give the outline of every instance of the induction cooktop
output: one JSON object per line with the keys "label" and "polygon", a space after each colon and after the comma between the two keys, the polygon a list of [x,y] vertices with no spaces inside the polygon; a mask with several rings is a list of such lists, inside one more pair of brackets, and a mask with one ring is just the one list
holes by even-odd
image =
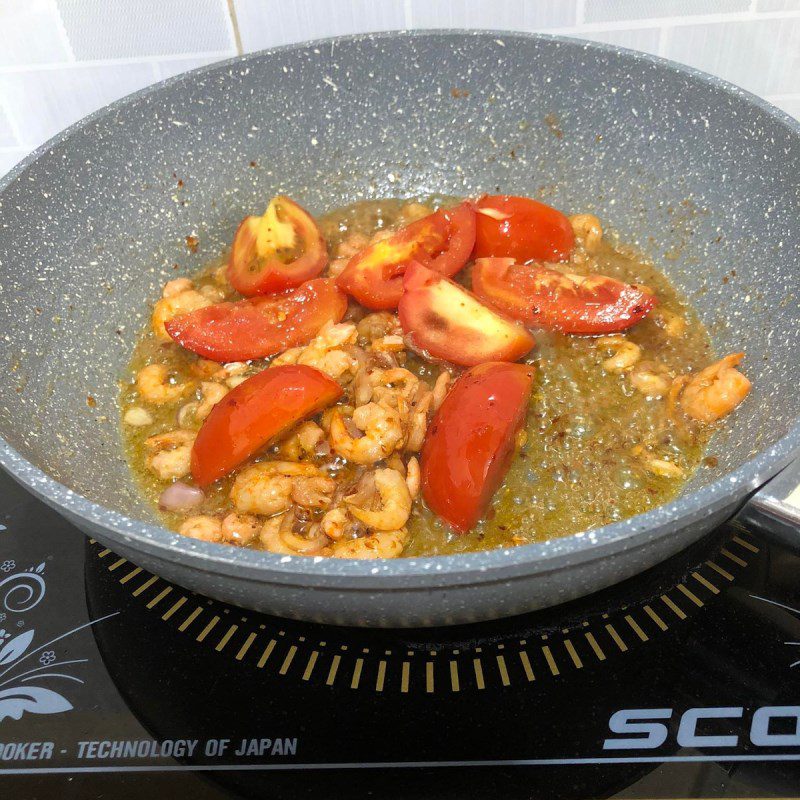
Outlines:
{"label": "induction cooktop", "polygon": [[511,619],[460,627],[419,630],[373,630],[329,627],[256,614],[194,594],[149,573],[84,535],[5,476],[0,479],[0,798],[216,798],[295,797],[462,798],[466,797],[555,798],[800,797],[800,557],[739,522],[730,523],[679,556],[623,584],[567,605]]}

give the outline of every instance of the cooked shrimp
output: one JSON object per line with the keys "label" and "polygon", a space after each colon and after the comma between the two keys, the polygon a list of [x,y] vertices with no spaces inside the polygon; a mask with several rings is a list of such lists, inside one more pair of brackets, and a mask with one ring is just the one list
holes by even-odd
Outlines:
{"label": "cooked shrimp", "polygon": [[641,347],[621,336],[605,336],[597,339],[595,343],[598,347],[610,349],[615,354],[602,362],[603,369],[608,372],[617,373],[629,370],[641,357]]}
{"label": "cooked shrimp", "polygon": [[450,373],[446,371],[442,371],[435,381],[432,393],[432,410],[437,411],[442,404],[449,390],[452,379]]}
{"label": "cooked shrimp", "polygon": [[304,508],[324,508],[330,505],[332,495],[336,488],[336,482],[329,477],[322,476],[318,477],[295,478],[291,496],[293,501]]}
{"label": "cooked shrimp", "polygon": [[222,302],[225,298],[225,293],[220,289],[211,285],[204,285],[199,290],[200,294],[207,298],[213,304]]}
{"label": "cooked shrimp", "polygon": [[228,543],[245,546],[251,543],[259,533],[260,525],[259,519],[253,515],[245,514],[230,513],[222,520],[221,527],[221,535],[223,540]]}
{"label": "cooked shrimp", "polygon": [[183,277],[168,281],[164,286],[162,290],[162,298],[169,298],[194,288],[193,280]]}
{"label": "cooked shrimp", "polygon": [[357,325],[358,336],[370,343],[383,337],[390,335],[402,334],[402,329],[399,320],[397,316],[387,311],[382,311],[369,314],[362,318]]}
{"label": "cooked shrimp", "polygon": [[376,352],[387,353],[397,353],[405,351],[405,342],[403,336],[398,334],[392,334],[373,340],[370,345],[370,349]]}
{"label": "cooked shrimp", "polygon": [[370,528],[377,530],[393,530],[403,527],[411,514],[412,500],[406,481],[400,473],[392,469],[379,469],[374,472],[375,488],[380,505],[377,510],[369,510],[363,507],[353,497],[345,498],[351,514]]}
{"label": "cooked shrimp", "polygon": [[568,217],[575,236],[583,241],[583,246],[587,253],[595,253],[598,249],[603,236],[603,230],[599,219],[595,215],[589,214],[578,214]]}
{"label": "cooked shrimp", "polygon": [[397,407],[397,399],[401,397],[407,401],[416,395],[420,384],[420,379],[408,370],[401,368],[391,368],[372,371],[369,375],[369,382],[372,388],[372,399],[380,403]]}
{"label": "cooked shrimp", "polygon": [[336,255],[340,258],[350,258],[362,250],[366,248],[369,243],[369,237],[363,234],[357,233],[353,233],[339,244]]}
{"label": "cooked shrimp", "polygon": [[200,386],[201,396],[201,400],[195,413],[196,418],[203,421],[209,414],[214,406],[228,394],[228,389],[223,385],[217,382],[203,381]]}
{"label": "cooked shrimp", "polygon": [[309,532],[309,536],[305,536],[292,530],[293,518],[292,513],[285,513],[266,520],[260,532],[260,541],[263,547],[271,552],[288,555],[314,555],[319,553],[329,542],[328,538],[318,530],[318,526],[314,526]]}
{"label": "cooked shrimp", "polygon": [[271,362],[271,367],[288,364],[301,364],[315,367],[335,379],[352,378],[358,369],[358,360],[342,348],[354,344],[357,337],[356,326],[352,323],[335,324],[328,322],[307,346],[300,348],[290,348]]}
{"label": "cooked shrimp", "polygon": [[178,531],[181,535],[192,538],[210,542],[221,542],[223,534],[221,521],[215,517],[207,515],[199,515],[187,518],[180,526]]}
{"label": "cooked shrimp", "polygon": [[405,479],[408,490],[412,500],[416,498],[419,493],[421,476],[419,461],[416,457],[411,457],[406,466],[406,472]]}
{"label": "cooked shrimp", "polygon": [[299,461],[302,457],[315,456],[317,448],[325,438],[325,433],[314,421],[306,421],[298,426],[290,436],[279,445],[279,452],[282,457],[294,461]]}
{"label": "cooked shrimp", "polygon": [[161,405],[171,403],[179,399],[190,387],[191,383],[174,381],[170,376],[170,369],[165,364],[151,364],[138,371],[136,382],[137,390],[142,399],[155,405]]}
{"label": "cooked shrimp", "polygon": [[690,417],[705,423],[717,421],[731,412],[743,401],[751,390],[751,381],[735,368],[744,358],[744,352],[729,355],[702,370],[689,380],[680,398],[681,409]]}
{"label": "cooked shrimp", "polygon": [[213,304],[211,300],[203,294],[194,289],[189,289],[164,297],[155,304],[151,319],[151,323],[154,334],[159,341],[166,342],[172,341],[164,326],[166,322],[173,318]]}
{"label": "cooked shrimp", "polygon": [[365,433],[362,437],[355,438],[349,433],[338,408],[334,408],[330,420],[329,442],[336,453],[349,460],[361,464],[372,464],[385,458],[393,452],[402,441],[403,435],[400,413],[395,409],[372,402],[354,409],[352,420],[356,427]]}
{"label": "cooked shrimp", "polygon": [[230,499],[238,511],[245,513],[270,515],[284,511],[292,506],[292,495],[297,479],[322,477],[322,473],[318,468],[310,464],[282,461],[265,461],[253,465],[243,470],[236,478],[230,492]]}
{"label": "cooked shrimp", "polygon": [[670,338],[682,338],[686,330],[686,322],[685,318],[674,312],[664,308],[657,308],[652,313],[653,318],[656,322],[665,332]]}
{"label": "cooked shrimp", "polygon": [[428,206],[415,200],[404,205],[400,210],[400,214],[403,224],[409,224],[424,217],[432,214],[433,210]]}
{"label": "cooked shrimp", "polygon": [[679,478],[683,477],[684,473],[683,469],[674,463],[663,459],[651,458],[644,462],[646,469],[656,475],[669,478]]}
{"label": "cooked shrimp", "polygon": [[428,424],[428,412],[431,406],[433,398],[432,392],[428,392],[415,405],[408,424],[405,449],[412,452],[418,452],[422,447]]}
{"label": "cooked shrimp", "polygon": [[149,412],[143,408],[136,406],[131,406],[125,413],[123,419],[124,423],[133,427],[142,427],[152,424],[153,418]]}
{"label": "cooked shrimp", "polygon": [[346,509],[338,507],[328,511],[322,518],[320,525],[321,531],[328,537],[333,540],[341,539],[347,529],[352,525],[352,521]]}
{"label": "cooked shrimp", "polygon": [[672,380],[668,369],[663,365],[648,361],[644,361],[637,364],[630,374],[631,385],[638,391],[649,398],[659,398],[664,396],[669,390]]}
{"label": "cooked shrimp", "polygon": [[181,430],[180,429],[148,437],[143,443],[149,452],[146,458],[146,466],[162,480],[179,479],[190,473],[191,448],[196,435],[194,431]]}
{"label": "cooked shrimp", "polygon": [[332,557],[341,558],[365,560],[370,560],[382,558],[396,558],[400,556],[410,537],[407,529],[403,528],[397,530],[379,531],[360,538],[337,541],[332,546]]}

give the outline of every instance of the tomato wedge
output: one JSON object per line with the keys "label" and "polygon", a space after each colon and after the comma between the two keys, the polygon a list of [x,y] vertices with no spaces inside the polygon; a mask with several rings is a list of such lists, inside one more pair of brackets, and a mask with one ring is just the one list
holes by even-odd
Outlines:
{"label": "tomato wedge", "polygon": [[549,261],[563,261],[568,259],[574,248],[574,234],[569,220],[565,215],[553,208],[530,198],[503,195],[481,197],[477,203],[476,239],[473,257],[478,258],[493,256],[514,258],[518,263],[532,260]]}
{"label": "tomato wedge", "polygon": [[342,389],[338,383],[317,369],[302,365],[287,365],[267,369],[253,376],[232,390],[215,406],[204,422],[195,440],[191,455],[191,473],[198,486],[204,487],[223,477],[270,442],[301,421],[317,413],[337,401],[342,396]]}
{"label": "tomato wedge", "polygon": [[459,285],[417,263],[412,263],[404,275],[404,293],[400,301],[398,311],[402,328],[415,349],[456,364],[470,366],[488,361],[516,361],[532,349],[535,343],[530,333],[518,323],[503,316],[482,303],[477,297]]}
{"label": "tomato wedge", "polygon": [[169,320],[164,326],[170,336],[183,347],[208,359],[221,362],[247,360],[267,357],[288,348],[303,344],[313,338],[328,321],[339,322],[347,311],[347,297],[336,288],[333,279],[314,279],[286,293],[212,305]]}
{"label": "tomato wedge", "polygon": [[585,335],[611,333],[625,330],[643,319],[658,303],[656,296],[638,286],[624,283],[603,275],[583,276],[560,272],[534,264],[516,264],[512,258],[488,258],[476,260],[472,275],[472,289],[483,301],[512,317],[530,325],[552,331]]}
{"label": "tomato wedge", "polygon": [[320,274],[328,261],[327,246],[317,224],[308,212],[288,197],[278,196],[273,198],[262,216],[248,216],[240,224],[235,234],[227,269],[228,280],[235,289],[247,297],[277,292],[296,287]]}
{"label": "tomato wedge", "polygon": [[383,310],[396,308],[403,292],[402,276],[410,262],[417,261],[446,276],[452,276],[462,268],[470,256],[475,240],[476,215],[472,203],[467,201],[450,210],[440,210],[405,227],[387,239],[374,243],[354,256],[338,279],[338,285],[363,305],[372,309]]}
{"label": "tomato wedge", "polygon": [[457,380],[434,417],[428,429],[421,453],[422,494],[429,507],[458,532],[463,533],[474,527],[486,511],[493,495],[505,476],[515,449],[515,438],[525,419],[534,375],[533,367],[519,364],[499,363],[484,363],[469,370]]}

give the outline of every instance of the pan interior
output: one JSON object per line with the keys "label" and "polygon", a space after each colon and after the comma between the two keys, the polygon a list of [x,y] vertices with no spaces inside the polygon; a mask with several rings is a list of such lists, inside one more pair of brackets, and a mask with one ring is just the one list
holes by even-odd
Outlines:
{"label": "pan interior", "polygon": [[[505,192],[533,195],[569,213],[589,211],[647,253],[696,306],[719,352],[746,351],[745,370],[755,387],[751,398],[710,445],[720,467],[698,472],[687,492],[723,475],[785,436],[798,415],[800,305],[797,296],[800,140],[796,126],[752,102],[750,97],[647,57],[572,41],[503,34],[428,34],[348,38],[277,50],[187,75],[94,117],[57,141],[0,193],[0,369],[0,433],[22,456],[77,493],[135,518],[153,521],[153,513],[136,491],[121,453],[117,419],[118,381],[158,288],[166,279],[195,271],[226,248],[241,217],[260,208],[276,193],[289,194],[315,213],[366,198]],[[187,248],[187,236],[198,238],[197,253]]]}

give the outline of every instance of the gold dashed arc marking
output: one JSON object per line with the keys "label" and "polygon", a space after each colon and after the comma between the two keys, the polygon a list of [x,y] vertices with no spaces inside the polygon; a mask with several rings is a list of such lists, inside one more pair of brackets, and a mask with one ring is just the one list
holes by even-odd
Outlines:
{"label": "gold dashed arc marking", "polygon": [[574,665],[577,669],[581,669],[583,667],[583,663],[574,646],[570,639],[564,639],[564,645]]}
{"label": "gold dashed arc marking", "polygon": [[686,615],[681,608],[677,606],[668,595],[664,594],[660,598],[664,603],[679,619],[684,620],[686,619]]}
{"label": "gold dashed arc marking", "polygon": [[384,688],[387,662],[385,660],[381,660],[378,665],[375,688],[376,692],[382,692]]}
{"label": "gold dashed arc marking", "polygon": [[170,619],[187,601],[187,597],[182,595],[162,616],[162,620],[166,621]]}
{"label": "gold dashed arc marking", "polygon": [[693,578],[697,581],[713,594],[719,594],[720,591],[718,587],[713,584],[702,575],[697,572],[692,572],[691,574]]}
{"label": "gold dashed arc marking", "polygon": [[731,540],[753,553],[757,553],[760,551],[758,547],[734,534]]}
{"label": "gold dashed arc marking", "polygon": [[108,567],[109,572],[113,571],[117,569],[124,564],[127,563],[127,559],[123,557],[120,558]]}
{"label": "gold dashed arc marking", "polygon": [[310,679],[319,655],[319,651],[313,650],[309,658],[302,676],[302,680],[307,681]]}
{"label": "gold dashed arc marking", "polygon": [[456,661],[452,660],[449,663],[450,678],[451,684],[451,690],[454,692],[460,692],[460,682],[459,678],[458,665]]}
{"label": "gold dashed arc marking", "polygon": [[627,644],[623,640],[612,624],[609,623],[604,626],[606,630],[621,652],[626,652],[628,648]]}
{"label": "gold dashed arc marking", "polygon": [[238,625],[232,624],[223,636],[215,647],[216,652],[221,652],[230,640],[231,638],[238,629]]}
{"label": "gold dashed arc marking", "polygon": [[167,585],[165,588],[149,601],[146,605],[147,609],[152,609],[163,599],[172,591],[172,585]]}
{"label": "gold dashed arc marking", "polygon": [[639,641],[645,642],[649,641],[649,638],[642,628],[638,624],[631,615],[626,615],[625,618],[626,621],[637,636],[641,640]]}
{"label": "gold dashed arc marking", "polygon": [[694,604],[699,607],[703,607],[704,605],[703,601],[699,598],[690,590],[683,583],[678,583],[676,588]]}
{"label": "gold dashed arc marking", "polygon": [[364,659],[359,657],[356,660],[353,673],[351,680],[350,687],[352,689],[358,689],[360,681],[364,662]]}
{"label": "gold dashed arc marking", "polygon": [[148,580],[132,592],[133,597],[137,597],[147,590],[149,588],[158,580],[158,576],[151,576]]}
{"label": "gold dashed arc marking", "polygon": [[535,675],[532,668],[528,654],[525,650],[519,652],[519,657],[523,667],[524,672],[528,681],[531,682],[535,680]]}
{"label": "gold dashed arc marking", "polygon": [[328,674],[326,678],[326,685],[332,686],[335,680],[341,660],[341,656],[337,654],[333,656],[331,665]]}
{"label": "gold dashed arc marking", "polygon": [[500,675],[502,686],[510,686],[510,679],[505,659],[503,655],[498,655],[496,658]]}
{"label": "gold dashed arc marking", "polygon": [[236,660],[241,661],[244,657],[252,645],[258,635],[254,632],[251,632],[236,654]]}
{"label": "gold dashed arc marking", "polygon": [[559,669],[552,654],[551,650],[549,646],[546,645],[541,648],[544,656],[549,668],[552,675],[557,677],[560,673]]}
{"label": "gold dashed arc marking", "polygon": [[723,547],[720,549],[720,553],[733,562],[742,567],[747,567],[747,562],[729,551],[727,548]]}
{"label": "gold dashed arc marking", "polygon": [[410,662],[405,661],[402,662],[401,675],[401,693],[408,693],[409,689],[410,667]]}
{"label": "gold dashed arc marking", "polygon": [[658,614],[654,611],[650,605],[644,605],[644,610],[648,615],[662,631],[668,630],[668,626]]}
{"label": "gold dashed arc marking", "polygon": [[595,637],[591,632],[585,633],[585,637],[591,648],[597,657],[599,661],[604,661],[607,657],[598,643]]}
{"label": "gold dashed arc marking", "polygon": [[119,583],[123,585],[138,575],[143,571],[141,567],[135,567],[133,570],[120,579]]}
{"label": "gold dashed arc marking", "polygon": [[704,563],[724,578],[729,581],[734,581],[734,576],[711,560],[708,560]]}
{"label": "gold dashed arc marking", "polygon": [[196,641],[200,642],[204,641],[207,636],[216,625],[219,621],[220,617],[215,615],[198,635],[196,638]]}
{"label": "gold dashed arc marking", "polygon": [[426,693],[433,693],[435,689],[434,663],[431,661],[427,661],[425,667],[426,665]]}
{"label": "gold dashed arc marking", "polygon": [[178,628],[179,631],[184,632],[198,616],[203,610],[203,606],[198,606],[184,621]]}
{"label": "gold dashed arc marking", "polygon": [[277,643],[275,639],[271,639],[263,651],[261,656],[258,661],[256,666],[259,668],[263,668],[273,651]]}
{"label": "gold dashed arc marking", "polygon": [[476,682],[477,688],[481,690],[485,689],[485,684],[482,663],[479,657],[478,658],[473,659],[473,666]]}
{"label": "gold dashed arc marking", "polygon": [[98,552],[97,556],[100,558],[103,558],[107,556],[112,552],[110,549],[106,548],[99,552]]}
{"label": "gold dashed arc marking", "polygon": [[297,646],[291,645],[289,649],[279,670],[279,674],[284,675],[287,673],[297,652]]}

